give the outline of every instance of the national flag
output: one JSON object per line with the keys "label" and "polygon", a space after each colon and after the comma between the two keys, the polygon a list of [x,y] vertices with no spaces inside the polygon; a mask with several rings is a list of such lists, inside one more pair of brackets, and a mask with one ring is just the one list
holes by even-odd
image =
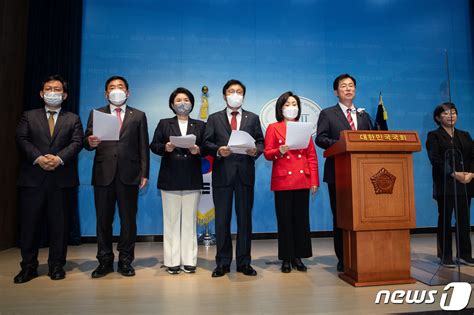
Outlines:
{"label": "national flag", "polygon": [[385,108],[382,97],[382,95],[380,92],[379,101],[379,102],[376,115],[375,124],[375,129],[378,130],[388,130],[387,119],[388,121],[388,114]]}

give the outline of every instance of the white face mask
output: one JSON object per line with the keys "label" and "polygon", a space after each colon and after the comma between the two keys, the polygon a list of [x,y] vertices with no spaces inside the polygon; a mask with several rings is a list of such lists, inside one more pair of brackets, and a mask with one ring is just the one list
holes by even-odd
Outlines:
{"label": "white face mask", "polygon": [[295,119],[298,115],[299,111],[298,107],[291,106],[293,107],[288,107],[283,109],[282,112],[283,116],[287,119]]}
{"label": "white face mask", "polygon": [[227,103],[230,107],[235,108],[239,108],[242,106],[243,100],[243,96],[237,93],[233,93],[233,94],[226,97]]}
{"label": "white face mask", "polygon": [[108,101],[109,99],[110,103],[116,106],[120,106],[124,104],[125,103],[127,99],[127,95],[126,94],[123,90],[119,89],[116,88],[111,91],[108,96]]}
{"label": "white face mask", "polygon": [[53,92],[47,92],[43,94],[43,99],[45,103],[45,104],[51,107],[57,107],[61,105],[63,101],[63,93]]}

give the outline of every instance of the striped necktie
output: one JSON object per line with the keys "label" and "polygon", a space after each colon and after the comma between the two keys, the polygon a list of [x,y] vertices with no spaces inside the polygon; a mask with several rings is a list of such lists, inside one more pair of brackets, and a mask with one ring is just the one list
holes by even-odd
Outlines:
{"label": "striped necktie", "polygon": [[353,119],[351,115],[352,110],[351,109],[347,109],[347,116],[346,116],[352,130],[356,130],[355,125]]}

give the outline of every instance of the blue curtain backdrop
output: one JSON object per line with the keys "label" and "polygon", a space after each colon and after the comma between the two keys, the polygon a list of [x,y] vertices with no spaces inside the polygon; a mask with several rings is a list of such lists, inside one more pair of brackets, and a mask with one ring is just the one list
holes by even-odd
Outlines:
{"label": "blue curtain backdrop", "polygon": [[[123,75],[129,80],[131,96],[128,103],[147,112],[150,138],[159,120],[172,116],[167,103],[171,90],[183,85],[193,92],[197,100],[193,117],[198,114],[201,86],[209,86],[210,113],[225,108],[220,89],[229,78],[241,79],[248,87],[244,107],[258,114],[264,104],[288,90],[310,99],[324,108],[336,104],[332,89],[333,79],[341,73],[349,72],[357,78],[357,96],[355,104],[366,109],[374,119],[380,90],[389,114],[389,127],[395,130],[416,130],[425,144],[427,131],[436,128],[432,118],[433,106],[448,99],[444,50],[449,50],[452,98],[459,108],[460,116],[458,127],[474,134],[474,119],[473,59],[470,9],[468,0],[448,1],[398,0],[331,1],[327,0],[248,0],[238,1],[216,0],[176,1],[154,0],[84,0],[80,111],[84,125],[91,109],[104,105],[104,82],[110,75]],[[276,232],[276,223],[270,181],[271,163],[262,158],[258,159],[253,225],[253,232]],[[425,149],[414,155],[417,227],[436,226],[436,205],[431,197],[432,185],[430,165]],[[162,234],[162,216],[161,199],[156,183],[160,159],[152,153],[150,186],[139,194],[138,232],[142,235]],[[84,150],[79,158],[81,181],[79,203],[82,236],[95,235],[95,212],[90,182],[93,154]],[[326,185],[322,184],[321,188],[311,200],[311,230],[332,230],[331,215]],[[318,148],[321,179],[324,159]]]}

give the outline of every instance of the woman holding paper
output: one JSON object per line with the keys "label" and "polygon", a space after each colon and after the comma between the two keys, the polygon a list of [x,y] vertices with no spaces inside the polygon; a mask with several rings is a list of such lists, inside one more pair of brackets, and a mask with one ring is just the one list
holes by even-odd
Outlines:
{"label": "woman holding paper", "polygon": [[[169,100],[169,107],[177,116],[160,120],[156,128],[150,148],[153,153],[162,156],[157,185],[161,191],[163,211],[163,226],[164,264],[170,274],[178,274],[182,270],[187,273],[194,273],[196,269],[197,253],[196,216],[200,195],[200,191],[203,186],[201,164],[201,145],[205,128],[205,123],[188,117],[194,106],[194,95],[188,90],[181,87],[171,93]],[[192,145],[193,135],[195,136],[195,143]]]}
{"label": "woman holding paper", "polygon": [[312,248],[310,235],[309,214],[309,193],[315,193],[319,187],[318,166],[316,152],[310,135],[307,140],[307,148],[290,150],[286,142],[287,124],[291,122],[297,122],[301,114],[301,103],[299,97],[291,92],[286,92],[279,97],[276,103],[275,113],[277,122],[269,125],[266,131],[264,156],[268,160],[273,161],[271,185],[271,189],[275,195],[275,204],[278,226],[278,258],[282,261],[281,272],[286,273],[291,272],[292,267],[300,271],[308,270],[300,258],[307,258],[312,256]]}

